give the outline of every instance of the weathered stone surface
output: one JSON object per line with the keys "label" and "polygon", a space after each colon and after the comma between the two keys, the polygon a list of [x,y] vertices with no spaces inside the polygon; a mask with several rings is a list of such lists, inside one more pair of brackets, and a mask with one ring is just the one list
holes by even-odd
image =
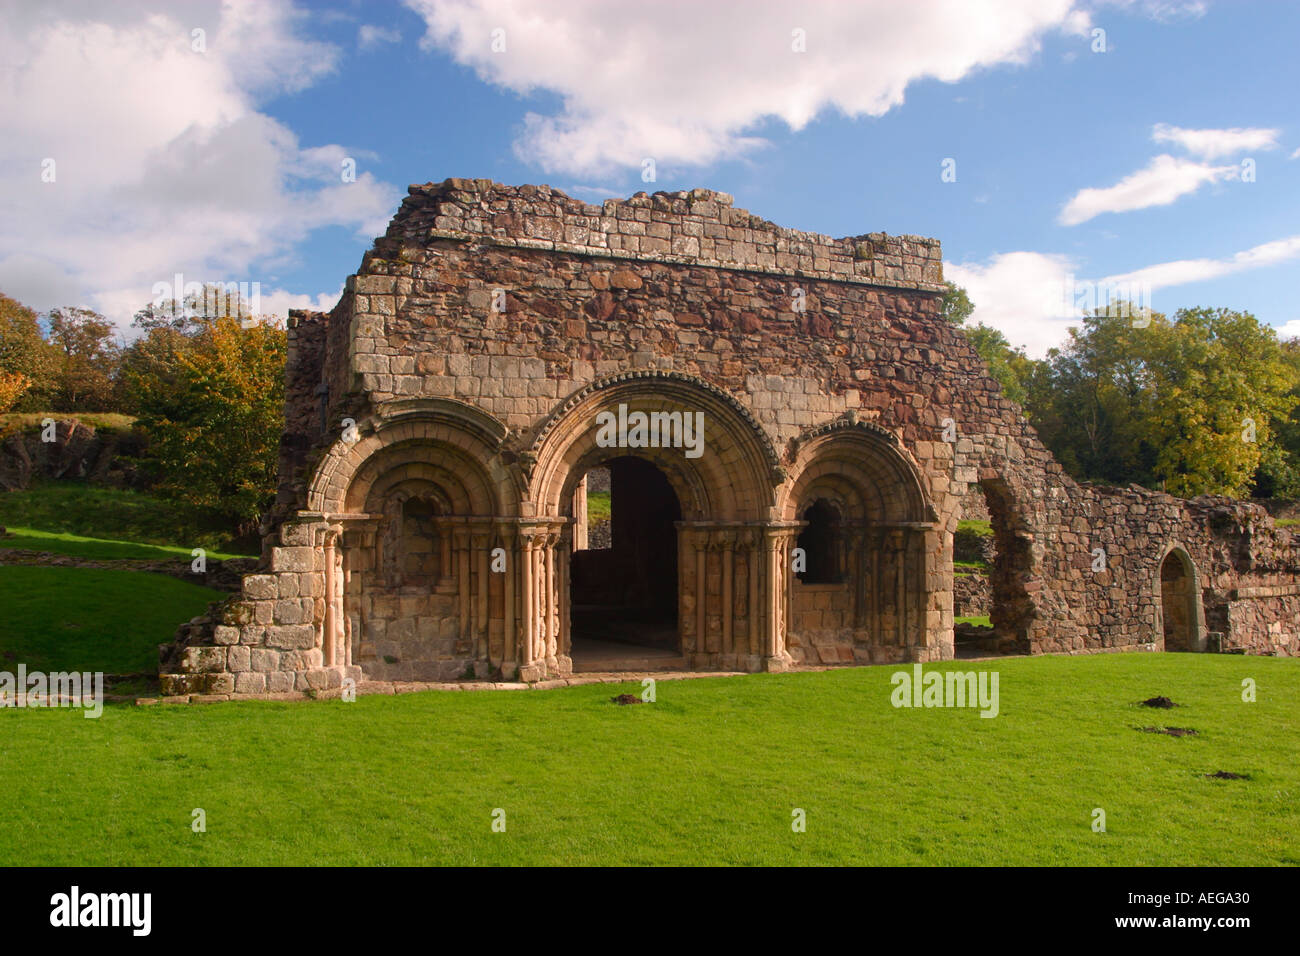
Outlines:
{"label": "weathered stone surface", "polygon": [[[399,689],[416,682],[568,680],[573,670],[570,619],[575,587],[624,595],[635,585],[647,610],[675,609],[675,667],[758,669],[951,659],[954,617],[987,605],[1001,650],[1073,653],[1172,646],[1294,655],[1300,650],[1300,552],[1256,504],[1079,485],[1064,473],[987,372],[963,333],[941,318],[942,257],[936,240],[877,233],[837,239],[771,225],[709,190],[639,195],[593,207],[544,186],[506,187],[480,179],[415,186],[331,313],[291,313],[279,497],[266,522],[265,563],[217,613],[186,624],[161,655],[166,694],[231,694],[265,676],[265,694],[334,692],[345,675]],[[572,551],[571,499],[583,470],[614,457],[646,463],[609,465],[628,501],[606,551]],[[597,415],[622,410],[704,423],[698,456],[675,441],[598,446]],[[986,580],[953,579],[953,536],[964,510],[979,501],[993,526],[994,565]],[[638,518],[654,501],[681,518]],[[815,555],[811,568],[795,570],[795,547]],[[211,687],[213,674],[233,678],[232,691]]]}

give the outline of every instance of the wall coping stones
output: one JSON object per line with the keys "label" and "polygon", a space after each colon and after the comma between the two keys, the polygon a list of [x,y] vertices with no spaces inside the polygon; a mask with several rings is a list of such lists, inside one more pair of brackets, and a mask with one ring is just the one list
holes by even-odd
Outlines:
{"label": "wall coping stones", "polygon": [[[483,180],[449,179],[439,183],[414,184],[384,238],[422,245],[441,240],[623,260],[713,268],[761,274],[939,293],[944,291],[940,241],[913,235],[894,236],[878,233],[839,238],[782,227],[732,205],[732,196],[707,189],[636,194],[628,199],[609,199],[599,206],[578,201],[549,186],[510,186]],[[646,223],[664,227],[668,238],[646,235]]]}

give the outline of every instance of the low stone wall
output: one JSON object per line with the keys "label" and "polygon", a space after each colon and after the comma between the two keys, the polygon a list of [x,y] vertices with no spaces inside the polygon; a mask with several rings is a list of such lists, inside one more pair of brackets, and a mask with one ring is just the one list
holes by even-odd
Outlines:
{"label": "low stone wall", "polygon": [[992,591],[989,577],[982,573],[973,572],[969,573],[958,573],[954,578],[954,617],[988,616],[992,608]]}
{"label": "low stone wall", "polygon": [[25,490],[36,480],[84,480],[113,487],[143,488],[148,483],[138,466],[138,458],[142,450],[142,441],[137,435],[113,430],[98,430],[75,419],[66,419],[55,422],[55,441],[44,442],[40,425],[30,426],[0,439],[0,491]]}

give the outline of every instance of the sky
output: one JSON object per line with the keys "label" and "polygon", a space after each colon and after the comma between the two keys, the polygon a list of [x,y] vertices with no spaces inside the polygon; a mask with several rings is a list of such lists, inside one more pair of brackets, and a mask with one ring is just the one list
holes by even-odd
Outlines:
{"label": "sky", "polygon": [[947,277],[968,289],[976,315],[1037,358],[1062,343],[1084,309],[1124,294],[1164,313],[1199,305],[1247,310],[1286,337],[1300,335],[1295,279],[1300,273],[1300,3],[1277,0],[887,0],[736,0],[407,0],[0,1],[0,291],[38,309],[76,305],[103,312],[129,337],[133,313],[179,283],[245,283],[264,313],[284,315],[289,308],[329,308],[412,184],[455,176],[549,185],[586,201],[703,186],[731,193],[736,204],[780,225],[840,237],[880,231],[940,238]]}

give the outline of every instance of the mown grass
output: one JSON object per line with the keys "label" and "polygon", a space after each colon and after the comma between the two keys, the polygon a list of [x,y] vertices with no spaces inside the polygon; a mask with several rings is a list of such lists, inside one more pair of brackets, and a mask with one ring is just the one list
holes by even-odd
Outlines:
{"label": "mown grass", "polygon": [[612,507],[611,492],[607,491],[589,492],[587,499],[587,516],[589,523],[598,523],[611,521]]}
{"label": "mown grass", "polygon": [[[987,720],[971,709],[896,709],[890,704],[892,667],[658,683],[656,703],[619,707],[609,697],[640,686],[597,685],[551,691],[439,693],[300,703],[258,702],[143,708],[110,705],[97,721],[73,711],[0,711],[0,773],[13,782],[0,806],[0,862],[31,864],[725,864],[1293,865],[1300,862],[1300,736],[1297,732],[1300,669],[1294,661],[1230,656],[1133,654],[999,660],[1000,690],[1000,714]],[[1197,729],[1199,735],[1177,739],[1139,730],[1164,723]],[[1150,711],[1135,702],[1165,694],[1181,705],[1172,711]],[[1258,681],[1258,702],[1241,701],[1242,678]],[[206,833],[191,832],[193,809],[206,811]],[[1247,774],[1247,780],[1207,780],[1217,769]],[[492,832],[493,812],[505,811],[506,833]],[[795,810],[806,813],[806,833],[791,831]],[[1106,811],[1104,834],[1091,829],[1097,808]],[[925,669],[976,669],[957,662]]]}
{"label": "mown grass", "polygon": [[187,532],[184,516],[170,503],[138,491],[90,485],[83,482],[65,481],[36,485],[29,489],[0,494],[0,523],[15,537],[0,539],[0,547],[41,550],[92,558],[164,558],[190,554],[193,548],[204,547],[208,557],[219,559],[242,556],[224,547],[220,534]]}
{"label": "mown grass", "polygon": [[0,566],[0,669],[12,671],[19,661],[34,671],[99,671],[110,673],[158,672],[158,645],[171,639],[179,625],[205,610],[210,602],[224,598],[224,593],[162,575],[128,571],[54,567]]}

